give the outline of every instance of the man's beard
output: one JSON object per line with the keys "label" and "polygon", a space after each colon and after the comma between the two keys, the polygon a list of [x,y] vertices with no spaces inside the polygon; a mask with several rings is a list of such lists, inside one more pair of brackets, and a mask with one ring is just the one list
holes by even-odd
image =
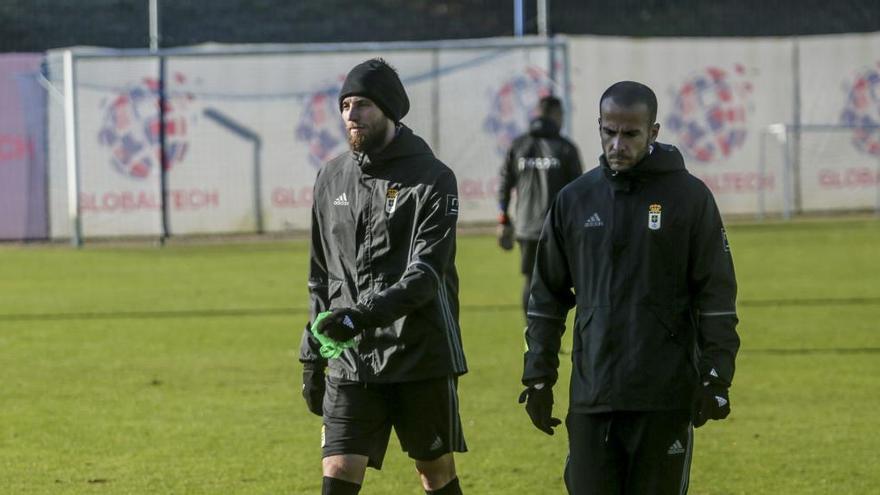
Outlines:
{"label": "man's beard", "polygon": [[384,138],[384,129],[378,127],[370,126],[366,132],[359,132],[355,134],[348,133],[348,142],[351,150],[357,152],[368,153],[378,148],[383,144]]}

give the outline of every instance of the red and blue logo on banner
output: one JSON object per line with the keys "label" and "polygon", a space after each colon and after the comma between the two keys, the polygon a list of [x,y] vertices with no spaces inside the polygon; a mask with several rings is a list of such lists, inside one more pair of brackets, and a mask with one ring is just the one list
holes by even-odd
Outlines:
{"label": "red and blue logo on banner", "polygon": [[307,98],[305,109],[296,128],[296,135],[297,139],[308,143],[310,163],[317,168],[340,152],[340,146],[345,143],[346,139],[345,125],[341,117],[337,98],[341,90],[341,82],[331,87],[324,89],[313,94]]}
{"label": "red and blue logo on banner", "polygon": [[[126,87],[112,98],[101,103],[104,108],[103,122],[98,137],[100,144],[111,150],[111,162],[115,170],[126,176],[137,179],[143,179],[149,176],[153,170],[157,169],[160,161],[159,136],[159,82],[153,78],[145,78],[140,82]],[[187,126],[190,116],[188,109],[195,97],[190,93],[170,93],[165,102],[165,128],[166,140],[165,147],[166,167],[170,169],[185,157],[188,146],[186,138]],[[174,75],[174,83],[181,84],[185,82],[185,77],[178,73]]]}
{"label": "red and blue logo on banner", "polygon": [[517,75],[504,82],[499,89],[490,96],[490,110],[482,128],[495,137],[496,151],[501,157],[505,155],[514,139],[525,132],[531,119],[535,116],[536,107],[539,99],[550,94],[552,82],[544,70],[534,67],[527,67],[524,74]]}
{"label": "red and blue logo on banner", "polygon": [[732,73],[716,67],[709,67],[688,79],[673,91],[674,99],[673,109],[666,119],[666,126],[675,136],[678,146],[690,157],[701,162],[709,162],[730,157],[734,152],[742,147],[747,137],[748,117],[752,107],[751,102],[752,85],[745,77],[745,68],[737,63]]}
{"label": "red and blue logo on banner", "polygon": [[856,127],[853,134],[852,143],[858,150],[873,155],[880,155],[880,113],[880,65],[878,61],[876,68],[868,69],[857,75],[848,92],[847,102],[841,114],[841,124]]}

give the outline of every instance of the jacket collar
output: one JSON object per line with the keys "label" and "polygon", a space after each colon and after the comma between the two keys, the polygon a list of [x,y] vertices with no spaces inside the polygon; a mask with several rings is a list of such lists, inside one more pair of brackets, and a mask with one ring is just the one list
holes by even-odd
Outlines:
{"label": "jacket collar", "polygon": [[610,168],[604,154],[600,158],[600,163],[604,175],[615,190],[629,191],[636,182],[646,182],[663,174],[681,172],[686,170],[682,155],[675,146],[656,142],[649,146],[649,150],[645,157],[630,169],[625,171],[615,171]]}

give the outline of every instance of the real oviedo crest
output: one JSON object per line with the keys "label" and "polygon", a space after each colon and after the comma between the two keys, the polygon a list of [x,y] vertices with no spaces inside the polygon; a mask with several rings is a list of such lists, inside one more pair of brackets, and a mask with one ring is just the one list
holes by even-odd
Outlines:
{"label": "real oviedo crest", "polygon": [[648,226],[650,230],[658,230],[661,228],[661,224],[662,206],[659,204],[652,204],[649,206],[648,221]]}
{"label": "real oviedo crest", "polygon": [[396,209],[397,202],[399,194],[398,190],[394,188],[388,188],[386,195],[385,210],[388,215],[393,214]]}

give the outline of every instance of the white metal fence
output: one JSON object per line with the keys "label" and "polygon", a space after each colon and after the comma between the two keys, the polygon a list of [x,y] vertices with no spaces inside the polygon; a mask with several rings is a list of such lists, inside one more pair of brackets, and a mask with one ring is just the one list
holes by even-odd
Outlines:
{"label": "white metal fence", "polygon": [[[429,142],[438,156],[455,170],[460,185],[462,222],[491,222],[496,216],[497,171],[509,142],[524,130],[538,97],[551,91],[567,101],[567,133],[580,148],[586,169],[593,167],[601,151],[597,133],[598,97],[610,83],[626,79],[642,81],[654,89],[659,98],[660,141],[676,145],[684,152],[689,170],[708,185],[725,215],[790,216],[803,212],[877,209],[877,167],[880,150],[875,127],[880,125],[880,33],[797,38],[701,39],[633,39],[591,36],[446,42],[275,46],[202,46],[158,52],[78,49],[49,52],[47,74],[55,97],[48,110],[50,237],[149,236],[235,232],[278,232],[308,228],[312,181],[320,164],[346,148],[336,97],[344,75],[354,65],[371,56],[383,56],[398,68],[413,104],[404,122]],[[164,119],[159,119],[160,95],[165,96]]]}
{"label": "white metal fence", "polygon": [[349,68],[369,57],[382,56],[398,69],[413,105],[403,121],[429,142],[436,154],[457,173],[464,222],[495,217],[497,173],[504,151],[515,136],[524,132],[539,97],[552,92],[568,101],[567,45],[564,40],[527,39],[444,42],[288,46],[205,47],[167,50],[154,54],[143,51],[69,50],[50,55],[50,80],[71,97],[49,111],[52,188],[53,237],[69,236],[76,242],[91,236],[143,236],[235,232],[275,232],[309,228],[312,183],[318,166],[347,148],[336,97]]}

